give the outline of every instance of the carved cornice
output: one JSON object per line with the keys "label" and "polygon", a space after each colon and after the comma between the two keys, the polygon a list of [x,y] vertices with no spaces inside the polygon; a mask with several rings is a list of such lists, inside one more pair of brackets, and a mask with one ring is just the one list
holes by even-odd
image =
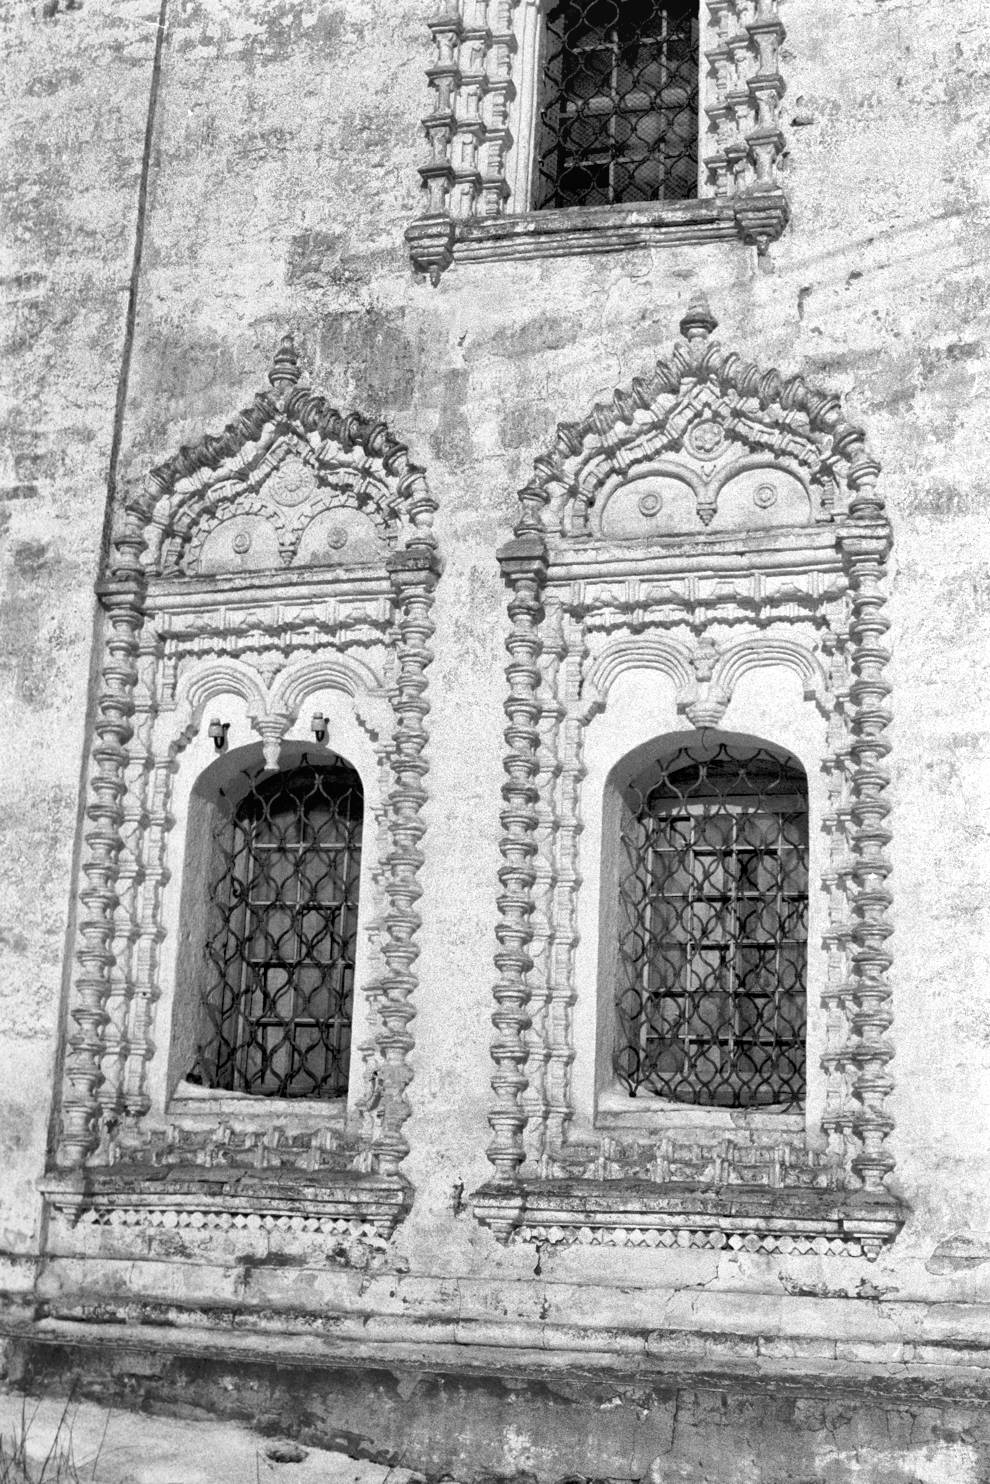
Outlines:
{"label": "carved cornice", "polygon": [[[809,386],[800,375],[784,377],[775,369],[765,370],[710,340],[717,325],[703,294],[697,293],[681,321],[682,337],[668,359],[659,361],[649,376],[635,379],[628,390],[617,390],[611,402],[598,404],[580,421],[559,424],[553,445],[535,461],[533,480],[520,492],[521,513],[515,528],[518,537],[559,531],[575,535],[587,535],[585,512],[616,472],[626,479],[638,464],[653,464],[668,452],[684,462],[683,480],[692,487],[726,478],[719,465],[737,453],[735,462],[725,462],[725,474],[738,466],[742,455],[757,450],[769,465],[791,470],[806,483],[810,476],[820,487],[819,509],[812,508],[804,524],[812,530],[816,521],[829,521],[835,498],[829,485],[844,474],[851,494],[850,474],[862,465],[876,472],[862,428],[844,420],[837,396]],[[874,506],[849,506],[852,519],[883,518],[883,501],[878,499]],[[773,524],[756,509],[749,530],[770,530]],[[699,510],[701,524],[706,524],[704,507]]]}
{"label": "carved cornice", "polygon": [[[298,447],[311,458],[315,472],[356,489],[385,532],[400,514],[406,524],[406,544],[435,549],[432,525],[436,506],[426,486],[423,471],[410,460],[407,447],[394,438],[385,422],[373,421],[356,412],[340,413],[323,395],[299,384],[302,374],[292,336],[284,336],[267,375],[272,390],[258,391],[253,402],[218,434],[207,434],[150,471],[146,483],[131,492],[125,501],[104,577],[134,581],[150,563],[142,554],[154,535],[149,554],[152,572],[168,559],[168,538],[178,536],[184,551],[200,525],[239,499],[243,506],[245,488],[252,488],[248,465],[269,455],[262,474],[267,478],[278,465],[271,457],[279,440],[298,440]],[[332,502],[334,509],[356,504],[354,495],[343,493]]]}

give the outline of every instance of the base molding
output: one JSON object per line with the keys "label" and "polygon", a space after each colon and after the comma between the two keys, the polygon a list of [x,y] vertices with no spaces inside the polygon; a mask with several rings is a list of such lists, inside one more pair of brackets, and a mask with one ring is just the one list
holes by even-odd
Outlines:
{"label": "base molding", "polygon": [[469,1484],[525,1473],[538,1484],[551,1484],[567,1476],[623,1484],[655,1475],[695,1484],[731,1477],[759,1478],[771,1484],[822,1477],[823,1460],[836,1484],[879,1484],[890,1479],[922,1477],[916,1466],[923,1458],[926,1478],[984,1479],[990,1459],[990,1367],[868,1366],[859,1359],[819,1359],[729,1355],[725,1337],[708,1336],[709,1351],[672,1346],[666,1356],[614,1346],[605,1334],[597,1351],[571,1350],[520,1349],[454,1338],[435,1344],[408,1333],[402,1344],[370,1330],[361,1341],[312,1324],[307,1334],[249,1331],[231,1322],[175,1328],[134,1320],[123,1324],[109,1303],[89,1321],[49,1317],[19,1326],[7,1344],[10,1383],[32,1394],[72,1395],[107,1405],[171,1415],[241,1419],[260,1431]]}

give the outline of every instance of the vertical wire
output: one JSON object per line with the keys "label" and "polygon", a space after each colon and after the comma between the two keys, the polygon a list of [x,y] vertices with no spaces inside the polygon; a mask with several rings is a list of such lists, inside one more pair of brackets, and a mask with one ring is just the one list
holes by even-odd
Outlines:
{"label": "vertical wire", "polygon": [[[258,820],[256,816],[249,819],[249,828],[245,829],[241,819],[245,800],[235,808],[231,831],[233,872],[238,871],[237,848],[239,836],[244,839],[242,893],[238,911],[229,913],[227,919],[227,931],[236,949],[237,985],[231,1004],[232,1035],[224,1058],[229,1064],[232,1089],[236,1090],[238,1077],[247,1084],[246,1063],[242,1071],[238,1065],[240,1049],[246,1042],[244,1031],[246,993],[251,968],[249,957],[254,929],[253,914],[253,890],[259,867],[256,845]],[[240,918],[239,929],[234,926],[236,916]],[[225,969],[225,985],[229,986]],[[251,800],[253,789],[246,798]]]}
{"label": "vertical wire", "polygon": [[773,1081],[776,1085],[779,1081],[781,1035],[780,1012],[781,978],[785,924],[784,873],[782,814],[774,814],[776,855],[776,880],[775,903],[777,922],[774,945],[774,978],[773,1021],[771,1033],[771,1053],[773,1057],[774,1071]]}

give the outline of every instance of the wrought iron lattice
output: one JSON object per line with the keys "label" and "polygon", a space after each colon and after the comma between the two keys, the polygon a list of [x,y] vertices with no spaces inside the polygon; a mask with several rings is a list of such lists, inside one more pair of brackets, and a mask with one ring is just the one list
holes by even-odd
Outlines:
{"label": "wrought iron lattice", "polygon": [[201,1079],[214,1088],[281,1097],[329,1099],[346,1095],[353,999],[363,808],[361,781],[348,764],[313,765],[304,757],[299,766],[274,775],[244,774],[249,789],[220,819],[214,832],[215,870],[210,889],[214,927],[205,946],[213,981],[205,999],[212,1040],[200,1053]]}
{"label": "wrought iron lattice", "polygon": [[535,192],[536,209],[692,198],[697,194],[699,21],[697,0],[565,0],[548,11]]}
{"label": "wrought iron lattice", "polygon": [[807,937],[807,788],[803,770],[793,758],[763,749],[744,751],[722,743],[714,749],[684,748],[646,772],[627,790],[622,831],[619,898],[616,1074],[632,1097],[641,1090],[686,1103],[735,1107],[795,1104],[804,1095]]}

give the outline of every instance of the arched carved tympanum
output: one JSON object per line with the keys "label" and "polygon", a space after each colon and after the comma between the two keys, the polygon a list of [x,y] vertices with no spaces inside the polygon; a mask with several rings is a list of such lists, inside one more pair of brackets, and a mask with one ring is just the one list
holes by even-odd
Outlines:
{"label": "arched carved tympanum", "polygon": [[[435,506],[422,473],[384,423],[341,412],[304,384],[291,336],[283,338],[263,390],[219,435],[208,435],[159,466],[122,501],[99,591],[105,622],[88,791],[77,949],[52,1201],[118,1188],[123,1166],[250,1161],[279,1178],[332,1171],[337,1182],[323,1216],[389,1231],[407,1200],[401,1175],[414,989],[425,765],[426,669],[430,662],[431,605],[438,568],[432,522]],[[336,705],[363,736],[377,777],[377,973],[366,988],[365,1097],[339,1130],[200,1131],[194,1139],[168,1121],[167,1095],[156,1104],[152,1061],[167,1053],[168,1030],[158,1006],[168,999],[166,900],[183,859],[175,821],[185,807],[178,779],[195,747],[206,762],[240,730],[239,744],[274,769],[286,738],[308,737],[317,754],[336,724],[336,714],[307,716],[318,704],[332,713]]]}
{"label": "arched carved tympanum", "polygon": [[[672,355],[579,421],[563,424],[520,495],[515,537],[499,554],[511,595],[498,967],[491,1184],[477,1193],[475,1211],[503,1238],[599,1242],[620,1241],[875,1254],[900,1225],[885,1183],[890,1171],[889,1061],[888,726],[884,585],[890,530],[864,431],[844,419],[838,397],[748,363],[711,339],[717,322],[700,294],[689,303]],[[644,704],[626,703],[625,726],[652,708],[668,731],[732,727],[769,736],[777,724],[793,729],[814,765],[815,852],[825,838],[813,906],[824,922],[827,953],[812,1010],[816,1049],[803,1128],[791,1116],[753,1132],[712,1123],[688,1129],[660,1103],[630,1111],[606,1085],[608,990],[586,944],[602,888],[584,840],[608,836],[605,772],[629,743],[619,727],[608,741],[610,710],[629,684]],[[735,1216],[692,1208],[682,1184],[733,1186]],[[592,753],[601,772],[589,783]]]}

